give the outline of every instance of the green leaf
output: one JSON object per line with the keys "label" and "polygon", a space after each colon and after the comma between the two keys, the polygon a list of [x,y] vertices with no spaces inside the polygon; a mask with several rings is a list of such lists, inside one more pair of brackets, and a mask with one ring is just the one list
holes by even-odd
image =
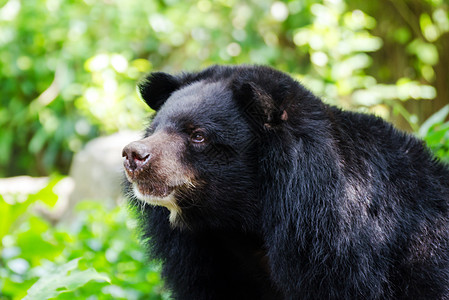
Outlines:
{"label": "green leaf", "polygon": [[444,140],[446,136],[449,136],[448,134],[449,126],[449,122],[445,123],[446,124],[436,126],[435,128],[432,128],[424,138],[427,143],[431,148],[435,148],[438,149],[444,147]]}
{"label": "green leaf", "polygon": [[62,293],[72,291],[84,285],[91,280],[97,280],[110,282],[110,279],[106,276],[99,274],[95,269],[91,268],[82,271],[77,269],[80,258],[77,258],[57,268],[49,274],[41,278],[28,290],[27,295],[23,300],[42,299],[46,299],[53,298]]}
{"label": "green leaf", "polygon": [[421,126],[419,129],[418,134],[421,138],[424,138],[428,133],[431,127],[435,126],[434,125],[443,123],[446,118],[449,114],[449,105],[446,105],[441,109],[428,118]]}

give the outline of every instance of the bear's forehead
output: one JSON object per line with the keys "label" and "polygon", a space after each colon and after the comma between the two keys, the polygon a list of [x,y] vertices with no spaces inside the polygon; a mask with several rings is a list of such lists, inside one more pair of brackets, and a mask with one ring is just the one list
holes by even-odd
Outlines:
{"label": "bear's forehead", "polygon": [[231,91],[227,91],[226,86],[223,82],[213,82],[202,81],[198,82],[195,82],[180,89],[174,92],[167,101],[167,105],[174,102],[181,102],[183,106],[190,107],[206,105],[218,98],[222,98]]}
{"label": "bear's forehead", "polygon": [[233,111],[231,97],[232,99],[232,92],[228,89],[226,84],[222,82],[215,82],[199,81],[183,87],[172,94],[158,112],[156,117],[159,121],[180,120],[188,117],[202,119],[227,112]]}

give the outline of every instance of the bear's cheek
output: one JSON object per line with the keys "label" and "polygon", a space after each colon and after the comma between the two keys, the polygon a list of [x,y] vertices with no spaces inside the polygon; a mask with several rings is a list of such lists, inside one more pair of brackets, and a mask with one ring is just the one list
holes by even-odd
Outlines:
{"label": "bear's cheek", "polygon": [[194,181],[192,173],[187,168],[171,158],[167,157],[169,153],[165,152],[166,154],[163,155],[151,165],[144,169],[133,173],[130,177],[130,174],[127,174],[128,180],[133,183],[139,193],[145,196],[152,196],[161,198],[166,197],[174,191],[182,187],[188,186],[192,187],[194,186],[193,181]]}

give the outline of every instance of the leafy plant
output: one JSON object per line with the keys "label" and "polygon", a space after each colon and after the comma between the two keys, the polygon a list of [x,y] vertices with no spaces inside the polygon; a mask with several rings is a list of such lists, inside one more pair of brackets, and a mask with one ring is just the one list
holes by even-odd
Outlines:
{"label": "leafy plant", "polygon": [[101,203],[85,201],[78,205],[71,224],[60,224],[55,227],[41,217],[35,215],[31,199],[36,199],[36,195],[40,195],[54,201],[55,194],[50,192],[57,182],[56,178],[37,194],[29,195],[23,202],[7,202],[0,198],[1,206],[9,211],[19,211],[13,207],[27,202],[27,208],[20,207],[22,214],[14,214],[10,220],[8,232],[1,238],[0,251],[0,299],[46,299],[52,297],[59,299],[168,299],[169,295],[163,288],[160,276],[160,266],[156,263],[150,263],[134,235],[136,223],[127,214],[127,209],[118,207],[108,211]]}
{"label": "leafy plant", "polygon": [[53,207],[57,200],[58,196],[54,193],[53,189],[57,183],[61,180],[62,176],[54,176],[45,187],[36,193],[28,195],[21,194],[17,195],[6,195],[4,196],[0,195],[0,241],[14,226],[18,226],[17,222],[20,220],[31,205],[38,201],[50,207]]}
{"label": "leafy plant", "polygon": [[109,278],[107,276],[99,274],[96,270],[92,268],[82,271],[76,269],[80,258],[70,261],[52,270],[50,274],[40,278],[27,292],[27,296],[23,298],[24,300],[41,299],[46,299],[53,298],[62,293],[75,290],[91,280],[105,281],[110,282]]}
{"label": "leafy plant", "polygon": [[437,156],[438,156],[449,163],[449,121],[446,121],[449,114],[449,105],[447,105],[435,113],[424,122],[419,129],[418,136],[424,139],[427,144]]}

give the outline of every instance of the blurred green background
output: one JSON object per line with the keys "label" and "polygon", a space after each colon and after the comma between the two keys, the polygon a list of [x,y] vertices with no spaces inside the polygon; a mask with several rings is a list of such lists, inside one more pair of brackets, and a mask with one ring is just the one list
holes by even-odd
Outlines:
{"label": "blurred green background", "polygon": [[367,1],[345,0],[298,0],[284,1],[250,0],[187,1],[183,0],[86,0],[82,1],[42,0],[0,0],[0,177],[23,175],[51,177],[45,188],[22,196],[0,195],[0,299],[22,299],[28,293],[28,299],[66,298],[97,299],[165,299],[170,297],[162,287],[157,263],[148,265],[132,231],[135,226],[124,208],[107,208],[94,201],[82,202],[76,207],[77,219],[69,225],[58,225],[31,209],[38,203],[51,210],[59,198],[53,187],[68,174],[73,154],[81,150],[87,141],[125,129],[141,130],[150,112],[138,98],[134,84],[146,73],[155,70],[174,72],[199,69],[214,64],[266,64],[290,73],[327,102],[345,108],[377,114],[424,139],[432,150],[443,160],[449,161],[449,4],[446,0],[389,0]]}

